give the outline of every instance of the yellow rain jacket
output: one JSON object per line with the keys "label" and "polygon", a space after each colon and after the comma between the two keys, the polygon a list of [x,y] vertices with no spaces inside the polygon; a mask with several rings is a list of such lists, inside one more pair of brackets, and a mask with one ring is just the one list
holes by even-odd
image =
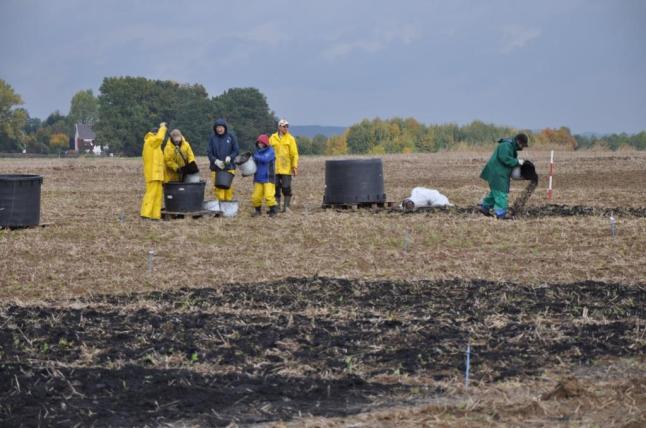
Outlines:
{"label": "yellow rain jacket", "polygon": [[164,182],[174,181],[172,182],[182,181],[182,175],[180,169],[189,163],[195,161],[195,157],[190,145],[186,139],[183,138],[179,146],[177,146],[171,141],[168,142],[164,150],[165,174]]}
{"label": "yellow rain jacket", "polygon": [[142,154],[144,175],[146,183],[146,190],[141,204],[140,215],[145,218],[154,219],[159,219],[161,215],[161,210],[163,203],[163,188],[162,184],[164,177],[164,157],[161,149],[161,145],[166,134],[167,128],[163,125],[157,133],[148,132],[144,138],[144,144]]}
{"label": "yellow rain jacket", "polygon": [[299,156],[296,142],[294,138],[290,133],[286,133],[281,136],[277,132],[271,135],[269,142],[274,149],[276,157],[275,166],[275,173],[283,175],[291,175],[294,168],[298,168],[298,162]]}
{"label": "yellow rain jacket", "polygon": [[144,138],[144,144],[142,153],[144,174],[145,180],[147,182],[164,180],[164,156],[161,150],[161,145],[166,134],[167,128],[165,127],[160,127],[157,133],[148,132]]}

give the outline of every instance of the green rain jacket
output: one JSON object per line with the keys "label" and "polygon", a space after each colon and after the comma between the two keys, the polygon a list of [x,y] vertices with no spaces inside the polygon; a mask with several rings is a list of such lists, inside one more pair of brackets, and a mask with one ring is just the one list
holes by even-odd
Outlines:
{"label": "green rain jacket", "polygon": [[482,171],[479,177],[489,183],[491,190],[495,190],[507,193],[509,193],[511,172],[513,168],[519,165],[517,154],[518,147],[514,138],[506,138],[500,140],[494,152]]}

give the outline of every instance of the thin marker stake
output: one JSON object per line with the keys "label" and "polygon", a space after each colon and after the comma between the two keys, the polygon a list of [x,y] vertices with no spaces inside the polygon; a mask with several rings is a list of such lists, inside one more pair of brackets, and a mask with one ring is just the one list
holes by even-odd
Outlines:
{"label": "thin marker stake", "polygon": [[154,250],[149,250],[148,255],[148,272],[151,273],[152,273],[153,265],[153,257],[155,254]]}
{"label": "thin marker stake", "polygon": [[550,154],[549,175],[547,197],[548,200],[552,200],[552,194],[553,193],[552,186],[552,182],[554,163],[554,152],[555,151],[551,150]]}
{"label": "thin marker stake", "polygon": [[465,388],[468,387],[469,380],[470,366],[470,351],[471,353],[470,346],[470,341],[467,346],[466,355],[465,379]]}
{"label": "thin marker stake", "polygon": [[617,233],[617,230],[616,219],[613,212],[611,212],[610,218],[610,222],[611,234],[612,238],[615,238]]}

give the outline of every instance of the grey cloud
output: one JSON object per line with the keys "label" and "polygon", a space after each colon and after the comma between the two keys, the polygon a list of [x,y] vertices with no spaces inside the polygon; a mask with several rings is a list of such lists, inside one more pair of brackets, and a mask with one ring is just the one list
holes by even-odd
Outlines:
{"label": "grey cloud", "polygon": [[541,33],[540,29],[529,28],[516,24],[506,25],[501,31],[502,33],[502,43],[500,51],[505,54],[512,52],[513,50],[523,48],[531,41],[540,37]]}

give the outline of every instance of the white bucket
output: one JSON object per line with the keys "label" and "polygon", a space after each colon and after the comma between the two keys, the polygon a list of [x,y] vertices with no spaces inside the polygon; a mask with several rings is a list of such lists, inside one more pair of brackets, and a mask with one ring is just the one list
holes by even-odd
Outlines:
{"label": "white bucket", "polygon": [[208,201],[204,201],[201,207],[205,210],[217,212],[221,211],[219,201],[215,200],[212,200]]}
{"label": "white bucket", "polygon": [[521,173],[521,167],[519,166],[517,166],[512,169],[511,178],[515,180],[524,180]]}
{"label": "white bucket", "polygon": [[196,173],[192,174],[188,174],[184,176],[183,182],[186,183],[198,183],[201,181],[199,173]]}
{"label": "white bucket", "polygon": [[225,217],[233,217],[237,215],[239,207],[239,202],[237,201],[219,201],[220,205],[220,208],[223,213],[224,218]]}
{"label": "white bucket", "polygon": [[233,217],[237,215],[239,208],[239,201],[224,201],[212,200],[210,201],[205,201],[202,206],[204,210],[212,211],[217,212],[222,212],[224,217]]}
{"label": "white bucket", "polygon": [[257,168],[254,160],[250,152],[245,152],[235,157],[234,162],[237,165],[241,172],[241,175],[246,177],[255,174]]}

